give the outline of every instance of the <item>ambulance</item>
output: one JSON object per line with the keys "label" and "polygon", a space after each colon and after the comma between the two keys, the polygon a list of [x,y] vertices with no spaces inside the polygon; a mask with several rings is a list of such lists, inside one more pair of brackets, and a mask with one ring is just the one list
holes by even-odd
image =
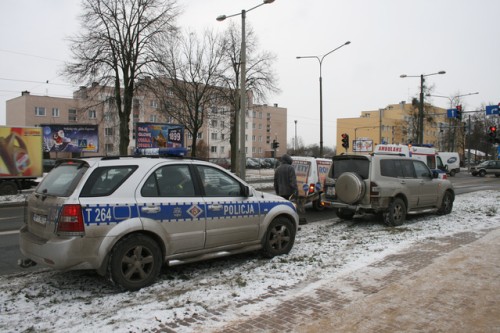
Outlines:
{"label": "ambulance", "polygon": [[430,169],[439,173],[439,178],[447,179],[446,171],[446,167],[442,161],[441,157],[436,149],[430,146],[420,146],[408,144],[409,145],[395,144],[380,144],[375,147],[374,154],[377,155],[396,155],[414,158],[422,161],[427,164]]}

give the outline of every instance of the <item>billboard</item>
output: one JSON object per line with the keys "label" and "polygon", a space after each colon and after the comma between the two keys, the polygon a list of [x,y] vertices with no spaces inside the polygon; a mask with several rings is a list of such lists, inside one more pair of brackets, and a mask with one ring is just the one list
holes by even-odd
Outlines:
{"label": "billboard", "polygon": [[99,141],[98,130],[98,125],[73,125],[51,124],[49,125],[41,125],[43,129],[43,148],[44,152],[73,152],[77,153],[86,152],[98,152]]}
{"label": "billboard", "polygon": [[6,127],[2,126],[0,129],[0,177],[38,177],[42,175],[42,149],[41,128],[37,127]]}
{"label": "billboard", "polygon": [[179,124],[151,123],[139,122],[136,126],[136,148],[140,149],[149,148],[180,148],[184,147],[184,126]]}
{"label": "billboard", "polygon": [[353,151],[356,152],[372,152],[373,150],[373,140],[353,140]]}

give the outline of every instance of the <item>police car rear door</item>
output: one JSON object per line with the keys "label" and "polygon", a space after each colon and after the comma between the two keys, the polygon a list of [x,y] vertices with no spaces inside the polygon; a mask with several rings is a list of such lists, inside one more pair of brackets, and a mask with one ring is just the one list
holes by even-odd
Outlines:
{"label": "police car rear door", "polygon": [[144,228],[159,233],[166,243],[167,255],[202,249],[205,243],[205,208],[203,199],[196,190],[189,166],[190,162],[160,165],[148,174],[142,186],[136,194],[140,216],[143,222]]}

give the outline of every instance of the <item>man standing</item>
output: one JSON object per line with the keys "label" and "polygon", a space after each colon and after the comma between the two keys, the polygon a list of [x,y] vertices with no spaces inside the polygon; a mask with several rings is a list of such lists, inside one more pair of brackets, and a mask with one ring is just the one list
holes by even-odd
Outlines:
{"label": "man standing", "polygon": [[288,200],[289,200],[291,196],[297,194],[297,182],[296,177],[295,170],[292,165],[292,159],[289,155],[285,154],[281,156],[281,164],[276,170],[274,176],[274,187],[276,194]]}

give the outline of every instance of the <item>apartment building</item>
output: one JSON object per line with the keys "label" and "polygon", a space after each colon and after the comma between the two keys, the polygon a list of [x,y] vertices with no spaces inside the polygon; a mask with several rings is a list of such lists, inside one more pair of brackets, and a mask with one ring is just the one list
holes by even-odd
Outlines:
{"label": "apartment building", "polygon": [[[20,96],[6,101],[6,126],[68,125],[88,125],[97,127],[98,149],[94,152],[85,152],[84,156],[105,155],[119,155],[119,121],[114,98],[114,89],[94,84],[88,87],[83,86],[73,93],[73,98],[63,98],[33,95],[26,91],[22,92]],[[275,139],[280,142],[280,150],[286,153],[286,123],[287,109],[282,107],[262,105],[254,105],[250,97],[245,123],[246,153],[247,157],[265,157],[272,156],[271,142]],[[204,158],[229,158],[231,153],[230,140],[232,113],[228,105],[214,105],[207,110],[203,125],[197,136],[197,156]],[[133,100],[131,120],[129,125],[130,137],[129,152],[132,153],[135,147],[135,127],[138,122],[165,123],[177,123],[174,119],[161,112],[160,101],[157,96],[149,92],[138,90]],[[186,130],[184,134],[186,147],[191,147],[193,136]],[[51,152],[51,157],[68,157],[75,154],[58,153],[57,156]]]}
{"label": "apartment building", "polygon": [[[380,143],[386,143],[405,144],[415,142],[414,139],[417,135],[417,107],[409,103],[402,102],[397,104],[392,104],[378,110],[362,111],[360,117],[354,118],[341,118],[337,119],[337,137],[336,142],[337,150],[337,154],[346,153],[372,153],[374,146]],[[430,144],[441,150],[445,147],[446,133],[444,129],[448,127],[451,120],[447,119],[447,110],[427,104],[425,105],[426,114],[424,121],[424,128],[423,143]],[[342,148],[342,134],[349,134],[349,149]]]}

